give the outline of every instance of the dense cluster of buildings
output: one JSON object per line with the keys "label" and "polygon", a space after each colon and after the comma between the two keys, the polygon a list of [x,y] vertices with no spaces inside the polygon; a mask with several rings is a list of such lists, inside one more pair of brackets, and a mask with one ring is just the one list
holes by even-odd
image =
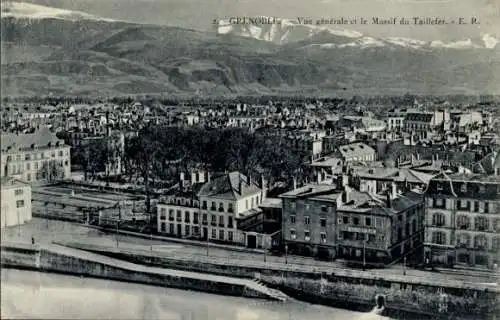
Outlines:
{"label": "dense cluster of buildings", "polygon": [[[325,259],[343,259],[357,264],[386,265],[408,259],[422,262],[490,268],[499,263],[500,229],[500,132],[499,115],[478,106],[463,107],[458,111],[445,104],[437,106],[422,105],[417,102],[410,108],[387,109],[376,115],[362,107],[345,114],[335,112],[319,102],[296,107],[273,103],[262,105],[235,104],[225,107],[204,108],[164,106],[160,108],[134,103],[127,105],[100,104],[95,106],[17,107],[3,108],[1,155],[2,199],[5,192],[14,194],[2,209],[2,227],[29,220],[28,207],[30,185],[68,179],[71,175],[71,152],[79,152],[98,140],[105,140],[109,148],[124,151],[127,136],[136,134],[140,128],[148,123],[160,125],[213,128],[244,128],[256,134],[279,137],[291,150],[303,156],[306,177],[296,177],[285,192],[269,197],[270,184],[257,172],[209,172],[198,170],[182,173],[177,184],[155,201],[155,231],[164,235],[266,249],[279,248],[289,253],[307,255]],[[107,174],[119,175],[122,170],[119,159],[103,166]]]}

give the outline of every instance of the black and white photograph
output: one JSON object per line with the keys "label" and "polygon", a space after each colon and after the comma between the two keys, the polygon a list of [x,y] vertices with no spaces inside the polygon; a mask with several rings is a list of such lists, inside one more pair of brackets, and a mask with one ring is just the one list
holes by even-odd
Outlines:
{"label": "black and white photograph", "polygon": [[1,319],[232,320],[339,320],[500,319],[500,0],[1,0],[1,38],[0,91]]}

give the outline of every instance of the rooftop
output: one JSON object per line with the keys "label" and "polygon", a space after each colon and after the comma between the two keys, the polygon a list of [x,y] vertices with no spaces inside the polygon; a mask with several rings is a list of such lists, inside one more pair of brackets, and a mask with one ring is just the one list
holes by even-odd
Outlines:
{"label": "rooftop", "polygon": [[57,138],[56,134],[51,132],[46,126],[40,130],[32,134],[14,134],[10,133],[6,134],[2,134],[0,139],[1,149],[2,152],[12,152],[34,147],[48,147],[49,145],[56,146],[63,146],[64,144],[63,140]]}
{"label": "rooftop", "polygon": [[246,176],[236,171],[228,173],[226,173],[219,176],[214,176],[210,182],[208,182],[202,186],[198,194],[199,197],[214,197],[223,199],[234,200],[261,192],[261,190],[257,184]]}

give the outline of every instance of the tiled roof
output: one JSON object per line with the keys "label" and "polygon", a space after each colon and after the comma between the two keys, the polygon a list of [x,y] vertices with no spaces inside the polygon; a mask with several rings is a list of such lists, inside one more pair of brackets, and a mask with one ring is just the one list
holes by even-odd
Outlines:
{"label": "tiled roof", "polygon": [[[234,200],[261,192],[261,190],[253,180],[248,183],[248,178],[244,175],[236,171],[234,172],[226,173],[219,176],[214,176],[210,182],[208,182],[202,186],[198,194],[199,197],[214,197],[223,199]],[[240,187],[240,181],[241,183],[241,190]]]}
{"label": "tiled roof", "polygon": [[304,186],[280,195],[280,197],[291,198],[308,198],[320,195],[327,193],[338,193],[337,189],[335,185],[327,184],[309,184]]}
{"label": "tiled roof", "polygon": [[50,143],[55,146],[58,142],[61,146],[64,145],[64,141],[56,137],[55,133],[50,132],[50,130],[46,127],[32,134],[19,134],[19,135],[10,133],[8,134],[2,134],[0,139],[1,149],[2,152],[15,151],[25,148],[31,148],[32,145],[39,147],[46,147]]}

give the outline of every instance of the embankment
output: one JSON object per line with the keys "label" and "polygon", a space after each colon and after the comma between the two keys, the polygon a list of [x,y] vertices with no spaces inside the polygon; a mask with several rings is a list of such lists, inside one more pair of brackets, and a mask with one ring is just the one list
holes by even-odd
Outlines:
{"label": "embankment", "polygon": [[140,264],[159,267],[244,278],[258,278],[269,286],[278,289],[292,297],[310,302],[351,309],[367,311],[372,310],[375,303],[375,298],[380,295],[384,296],[386,308],[385,313],[400,318],[438,318],[443,315],[466,319],[485,319],[494,314],[498,314],[499,299],[498,290],[486,289],[477,284],[466,284],[459,282],[434,283],[424,279],[415,279],[395,276],[391,277],[377,278],[372,275],[351,270],[329,272],[305,271],[287,265],[275,266],[270,262],[265,266],[249,266],[237,261],[220,261],[205,259],[190,259],[162,255],[153,252],[133,251],[116,248],[75,243],[66,245],[112,257],[118,259]]}
{"label": "embankment", "polygon": [[160,268],[153,268],[122,261],[92,253],[56,245],[51,245],[42,247],[20,244],[1,244],[1,267],[28,269],[40,271],[60,273],[138,283],[206,292],[227,295],[283,301],[287,297],[276,290],[250,280],[227,277]]}

